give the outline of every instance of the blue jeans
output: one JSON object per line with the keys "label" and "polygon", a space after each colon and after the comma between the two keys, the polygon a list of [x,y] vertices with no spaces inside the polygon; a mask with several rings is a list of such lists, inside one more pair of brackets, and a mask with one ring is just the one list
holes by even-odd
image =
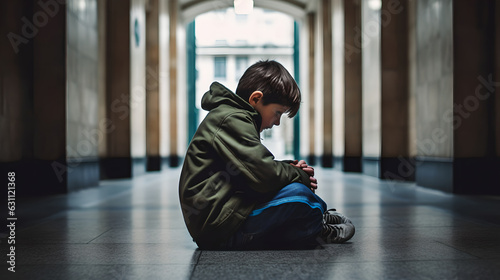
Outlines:
{"label": "blue jeans", "polygon": [[224,249],[250,250],[267,249],[276,249],[311,248],[317,245],[317,237],[322,228],[323,214],[327,208],[326,204],[323,200],[304,185],[299,183],[293,183],[286,186],[278,192],[272,200],[256,207],[241,227],[228,241]]}

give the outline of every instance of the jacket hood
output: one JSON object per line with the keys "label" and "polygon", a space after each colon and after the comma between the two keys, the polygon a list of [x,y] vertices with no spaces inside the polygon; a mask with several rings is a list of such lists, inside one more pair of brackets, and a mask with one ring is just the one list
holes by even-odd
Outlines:
{"label": "jacket hood", "polygon": [[204,94],[203,99],[202,97],[201,105],[204,110],[210,111],[222,105],[228,105],[235,108],[247,110],[253,113],[258,114],[256,110],[246,101],[218,82],[213,82],[210,87],[210,90]]}

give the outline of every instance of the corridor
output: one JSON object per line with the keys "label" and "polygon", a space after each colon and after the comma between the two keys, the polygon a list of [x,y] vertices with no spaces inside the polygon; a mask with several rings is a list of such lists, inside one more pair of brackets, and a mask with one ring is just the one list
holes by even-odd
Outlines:
{"label": "corridor", "polygon": [[[0,192],[0,279],[403,279],[500,279],[500,21],[500,1],[487,0],[117,0],[1,0],[0,9],[0,176],[4,183]],[[179,205],[178,180],[189,143],[206,113],[201,106],[201,98],[215,80],[234,92],[245,70],[256,61],[268,59],[282,63],[301,89],[301,109],[293,119],[282,118],[281,126],[260,133],[262,142],[279,159],[303,159],[316,169],[320,196],[333,208],[353,219],[357,232],[348,243],[327,245],[313,250],[257,251],[200,251],[188,234]]]}
{"label": "corridor", "polygon": [[[348,215],[356,226],[356,235],[346,244],[331,244],[314,250],[286,251],[200,251],[190,238],[181,215],[177,191],[179,169],[169,169],[160,173],[151,173],[131,179],[103,180],[100,187],[83,190],[69,194],[18,200],[18,206],[20,227],[16,229],[16,273],[12,274],[3,262],[0,278],[5,279],[500,279],[500,205],[497,198],[452,195],[419,187],[412,183],[391,182],[356,173],[344,173],[330,169],[318,168],[319,194],[329,205]],[[2,255],[9,251],[2,237],[1,249]]]}

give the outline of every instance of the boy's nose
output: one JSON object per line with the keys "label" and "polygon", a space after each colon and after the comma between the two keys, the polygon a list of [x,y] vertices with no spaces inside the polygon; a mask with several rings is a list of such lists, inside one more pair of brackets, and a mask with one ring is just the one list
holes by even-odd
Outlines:
{"label": "boy's nose", "polygon": [[279,126],[280,124],[280,119],[279,117],[275,123],[276,126]]}

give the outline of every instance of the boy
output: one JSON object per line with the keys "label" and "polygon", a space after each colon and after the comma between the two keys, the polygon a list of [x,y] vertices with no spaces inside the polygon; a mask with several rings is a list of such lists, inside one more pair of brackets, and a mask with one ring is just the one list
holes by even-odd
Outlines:
{"label": "boy", "polygon": [[188,148],[181,174],[179,188],[180,200],[185,222],[192,237],[201,249],[238,249],[307,248],[323,243],[341,243],[350,239],[354,234],[354,227],[349,219],[334,210],[326,210],[326,203],[314,193],[318,183],[314,176],[314,169],[302,161],[275,161],[273,155],[260,142],[260,133],[264,130],[280,124],[281,115],[287,113],[291,119],[299,109],[301,98],[300,90],[288,71],[276,61],[260,61],[248,68],[239,81],[235,94],[217,82],[213,83],[202,99],[202,108],[210,112],[200,125]]}

